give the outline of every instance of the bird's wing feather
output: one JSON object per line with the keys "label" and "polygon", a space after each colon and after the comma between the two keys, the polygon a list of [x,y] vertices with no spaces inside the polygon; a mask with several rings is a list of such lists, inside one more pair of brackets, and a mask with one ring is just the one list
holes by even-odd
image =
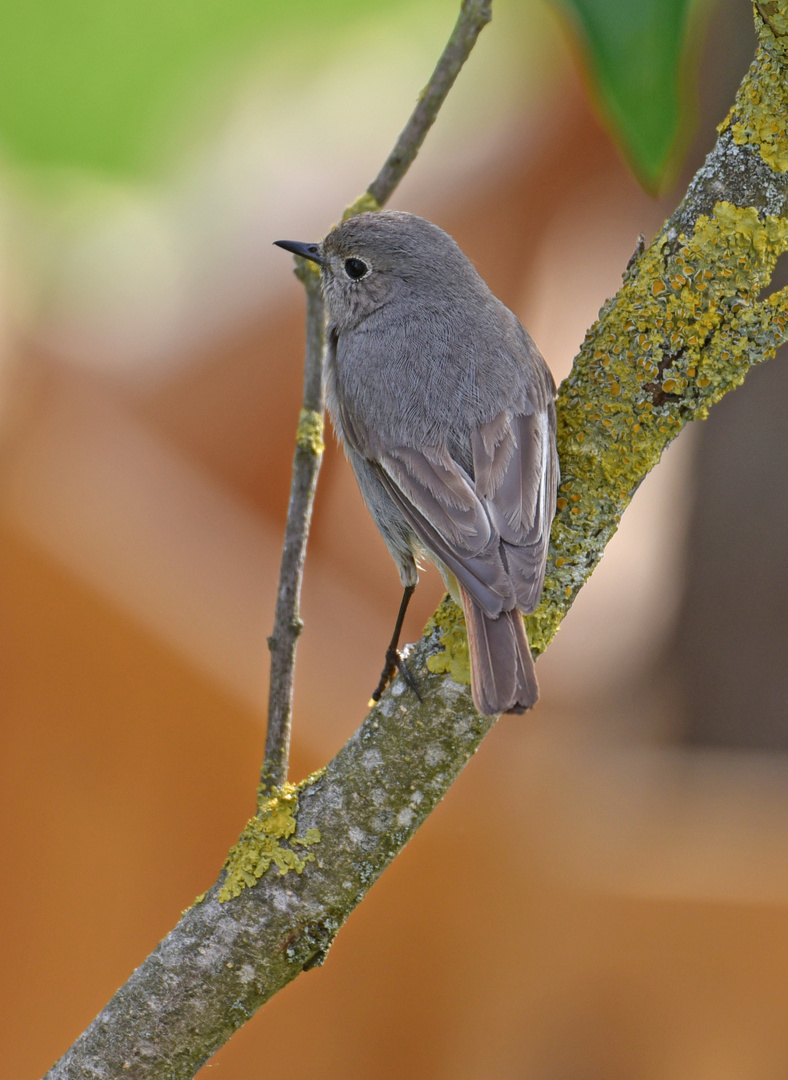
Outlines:
{"label": "bird's wing feather", "polygon": [[515,605],[515,590],[500,554],[500,538],[492,526],[487,511],[475,492],[473,481],[444,448],[429,448],[422,450],[404,447],[395,447],[382,454],[376,466],[380,480],[425,548],[446,566],[474,597],[481,608],[492,617]]}
{"label": "bird's wing feather", "polygon": [[493,525],[503,541],[503,556],[515,586],[518,607],[525,612],[532,611],[538,601],[544,578],[545,564],[559,476],[555,445],[555,411],[553,403],[549,402],[547,408],[514,415],[505,412],[473,433],[474,470],[476,477],[476,493],[483,499]]}
{"label": "bird's wing feather", "polygon": [[446,448],[395,447],[382,454],[376,468],[383,484],[424,546],[449,568],[486,613],[492,617],[514,606],[527,613],[535,609],[541,592],[559,475],[555,446],[555,409],[551,400],[546,407],[516,413],[506,410],[473,432],[472,444],[475,480],[452,458]]}

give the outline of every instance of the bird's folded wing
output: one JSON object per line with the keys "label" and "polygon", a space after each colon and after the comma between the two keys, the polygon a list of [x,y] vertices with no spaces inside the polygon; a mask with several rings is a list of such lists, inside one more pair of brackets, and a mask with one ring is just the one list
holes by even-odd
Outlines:
{"label": "bird's folded wing", "polygon": [[476,494],[473,481],[444,448],[428,448],[421,450],[405,447],[393,447],[382,454],[376,466],[380,480],[423,545],[455,575],[486,613],[493,617],[515,605],[515,590],[500,554],[500,538],[483,503]]}
{"label": "bird's folded wing", "polygon": [[473,433],[472,442],[476,495],[483,501],[492,525],[503,541],[503,557],[513,581],[520,610],[530,613],[537,604],[542,587],[551,525],[554,513],[559,471],[555,448],[555,409],[550,401],[548,407],[527,413],[512,415],[505,411]]}

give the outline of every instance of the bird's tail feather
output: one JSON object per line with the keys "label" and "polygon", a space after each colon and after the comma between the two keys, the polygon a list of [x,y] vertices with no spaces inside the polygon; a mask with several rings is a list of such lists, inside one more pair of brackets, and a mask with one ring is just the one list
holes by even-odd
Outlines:
{"label": "bird's tail feather", "polygon": [[535,670],[522,616],[516,609],[505,611],[495,618],[490,617],[475,602],[470,594],[460,585],[468,636],[471,667],[471,684],[474,703],[481,714],[492,715],[506,712],[521,713],[535,704],[538,698],[538,687]]}

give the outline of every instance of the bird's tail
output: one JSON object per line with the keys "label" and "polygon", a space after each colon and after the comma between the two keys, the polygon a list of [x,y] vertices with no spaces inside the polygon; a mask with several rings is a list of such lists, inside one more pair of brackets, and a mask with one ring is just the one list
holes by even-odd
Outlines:
{"label": "bird's tail", "polygon": [[539,695],[535,669],[522,616],[517,609],[505,611],[495,618],[488,616],[475,602],[470,594],[460,585],[468,637],[471,671],[471,685],[474,703],[481,714],[492,715],[508,712],[521,713],[535,704]]}

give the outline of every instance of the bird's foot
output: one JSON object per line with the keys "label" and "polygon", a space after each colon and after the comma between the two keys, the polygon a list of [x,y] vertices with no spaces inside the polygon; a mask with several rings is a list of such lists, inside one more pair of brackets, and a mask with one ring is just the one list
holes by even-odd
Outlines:
{"label": "bird's foot", "polygon": [[378,702],[395,673],[399,671],[408,687],[413,691],[419,701],[423,701],[415,680],[398,649],[390,647],[386,652],[385,663],[378,685],[372,695],[372,702]]}

